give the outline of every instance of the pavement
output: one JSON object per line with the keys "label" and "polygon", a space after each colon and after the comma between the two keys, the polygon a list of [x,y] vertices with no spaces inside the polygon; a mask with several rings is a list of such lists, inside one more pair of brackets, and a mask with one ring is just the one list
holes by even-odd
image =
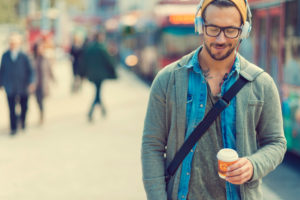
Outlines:
{"label": "pavement", "polygon": [[[142,181],[140,154],[143,124],[149,93],[149,87],[124,68],[119,68],[118,72],[119,78],[115,80],[110,80],[105,82],[102,89],[103,99],[107,109],[107,116],[102,118],[100,109],[96,110],[93,123],[88,122],[87,113],[94,94],[93,86],[87,81],[84,82],[80,92],[71,94],[71,71],[70,62],[61,59],[54,67],[56,82],[51,85],[51,95],[45,100],[46,116],[44,125],[39,125],[38,108],[34,96],[29,99],[28,123],[27,130],[19,132],[16,136],[12,137],[8,134],[8,114],[6,98],[4,91],[0,89],[0,196],[1,200],[96,200],[104,199],[115,200],[141,200],[146,199]],[[263,189],[267,200],[281,199],[277,194],[264,184]]]}
{"label": "pavement", "polygon": [[27,130],[19,133],[13,137],[9,136],[8,124],[9,124],[6,98],[3,88],[0,93],[0,199],[9,200],[95,200],[103,199],[116,200],[122,199],[127,200],[137,200],[146,199],[143,187],[142,180],[140,154],[143,123],[148,95],[148,87],[141,82],[132,74],[123,69],[118,70],[119,79],[115,81],[106,81],[103,86],[103,97],[107,110],[107,116],[103,118],[99,109],[95,110],[94,123],[88,123],[87,112],[94,95],[94,88],[88,81],[84,82],[82,89],[78,94],[70,94],[71,76],[71,68],[68,62],[62,61],[53,68],[56,78],[56,83],[52,84],[50,97],[46,100],[46,114],[44,126],[39,126],[39,121],[37,105],[34,97],[30,97]]}

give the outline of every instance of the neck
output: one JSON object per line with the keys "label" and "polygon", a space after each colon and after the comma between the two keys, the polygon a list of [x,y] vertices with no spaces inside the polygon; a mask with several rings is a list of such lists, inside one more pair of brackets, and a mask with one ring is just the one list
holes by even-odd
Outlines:
{"label": "neck", "polygon": [[198,57],[201,68],[206,69],[207,69],[211,72],[222,73],[229,73],[235,60],[236,55],[235,51],[225,59],[223,60],[216,60],[212,58],[205,48],[204,46],[203,48],[199,54]]}
{"label": "neck", "polygon": [[18,52],[19,50],[19,48],[13,48],[15,49],[10,49],[11,52]]}

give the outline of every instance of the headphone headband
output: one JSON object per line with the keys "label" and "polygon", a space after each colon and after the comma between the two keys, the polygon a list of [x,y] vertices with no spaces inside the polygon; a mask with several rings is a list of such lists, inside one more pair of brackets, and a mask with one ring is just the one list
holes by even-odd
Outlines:
{"label": "headphone headband", "polygon": [[[252,17],[251,11],[247,0],[245,0],[245,5],[246,5],[245,9],[241,4],[240,1],[242,0],[229,0],[234,3],[241,14],[242,16],[243,22],[242,31],[240,37],[242,39],[244,39],[248,37],[250,33],[252,25],[251,17]],[[196,13],[195,16],[195,32],[199,33],[199,34],[203,33],[203,28],[204,20],[202,17],[202,12],[209,4],[215,0],[201,0],[197,7]],[[246,14],[242,14],[245,13],[246,11]],[[199,15],[200,12],[200,17]],[[248,18],[248,22],[247,20]]]}

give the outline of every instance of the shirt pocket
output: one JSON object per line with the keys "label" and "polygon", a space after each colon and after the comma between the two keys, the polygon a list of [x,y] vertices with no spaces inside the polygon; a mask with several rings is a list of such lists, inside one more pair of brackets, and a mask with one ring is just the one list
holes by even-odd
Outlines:
{"label": "shirt pocket", "polygon": [[261,114],[264,103],[264,101],[260,100],[249,100],[248,103],[248,110],[247,115],[248,113],[248,118],[249,122],[252,122],[255,127],[256,127]]}
{"label": "shirt pocket", "polygon": [[264,101],[260,100],[249,100],[248,103],[249,106],[258,106],[262,107],[264,103]]}

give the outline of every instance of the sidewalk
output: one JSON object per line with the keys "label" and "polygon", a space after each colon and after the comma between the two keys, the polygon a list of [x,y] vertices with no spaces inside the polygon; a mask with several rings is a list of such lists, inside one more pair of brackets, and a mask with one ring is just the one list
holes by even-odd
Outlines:
{"label": "sidewalk", "polygon": [[[46,117],[44,126],[38,126],[38,110],[34,97],[31,97],[29,104],[28,123],[28,128],[26,132],[21,132],[13,138],[8,135],[8,113],[6,99],[3,89],[0,93],[0,178],[0,199],[13,200],[104,200],[141,200],[146,199],[142,183],[140,153],[143,124],[148,98],[149,88],[132,74],[120,67],[118,81],[106,81],[103,86],[103,99],[107,108],[107,118],[100,117],[100,110],[96,110],[94,123],[90,124],[87,120],[87,111],[94,95],[93,87],[87,80],[83,85],[82,91],[76,94],[70,94],[71,68],[68,62],[60,62],[54,69],[57,82],[51,89],[51,95],[46,103]],[[277,200],[281,199],[267,187],[263,187],[265,199]]]}
{"label": "sidewalk", "polygon": [[28,128],[25,133],[21,132],[13,138],[8,135],[8,113],[4,91],[0,91],[0,107],[1,111],[0,118],[0,199],[11,200],[97,200],[101,199],[116,200],[139,200],[146,199],[142,183],[140,149],[143,123],[148,97],[148,87],[142,84],[134,75],[130,74],[123,69],[119,70],[119,79],[115,81],[107,81],[103,86],[103,98],[107,108],[107,118],[100,117],[100,110],[95,110],[95,120],[91,125],[87,120],[87,112],[94,94],[92,85],[85,81],[81,93],[70,95],[70,83],[71,67],[66,63],[61,63],[53,69],[58,83],[51,89],[51,97],[47,99],[45,124],[41,127],[37,126],[38,118],[37,106],[34,98],[30,99],[28,118]]}

